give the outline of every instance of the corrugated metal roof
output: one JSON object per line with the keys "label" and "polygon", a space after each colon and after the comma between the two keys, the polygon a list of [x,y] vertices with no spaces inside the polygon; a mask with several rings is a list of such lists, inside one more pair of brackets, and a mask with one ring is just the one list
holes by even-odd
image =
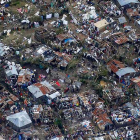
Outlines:
{"label": "corrugated metal roof", "polygon": [[98,117],[97,118],[97,121],[95,121],[99,124],[97,125],[103,125],[104,126],[106,124],[112,124],[112,122],[108,116],[106,112],[105,114],[105,111],[101,109],[97,108],[93,111],[94,116]]}
{"label": "corrugated metal roof", "polygon": [[8,116],[6,119],[13,123],[14,125],[20,128],[27,125],[32,123],[32,121],[31,121],[29,116],[26,111],[24,111]]}
{"label": "corrugated metal roof", "polygon": [[110,67],[111,71],[113,71],[115,74],[120,68],[124,68],[125,67],[123,63],[117,60],[112,60],[110,61],[106,64]]}
{"label": "corrugated metal roof", "polygon": [[112,72],[116,73],[119,69],[114,65],[110,65],[110,68]]}
{"label": "corrugated metal roof", "polygon": [[47,94],[50,95],[54,93],[56,91],[55,88],[46,81],[42,81],[42,82],[34,84],[35,85],[28,86],[29,91],[37,98],[41,97],[42,96]]}
{"label": "corrugated metal roof", "polygon": [[123,68],[117,71],[116,74],[120,77],[121,77],[127,74],[137,72],[131,67],[125,67],[127,68]]}
{"label": "corrugated metal roof", "polygon": [[124,6],[131,3],[139,3],[139,1],[137,0],[118,0],[119,4],[122,6]]}

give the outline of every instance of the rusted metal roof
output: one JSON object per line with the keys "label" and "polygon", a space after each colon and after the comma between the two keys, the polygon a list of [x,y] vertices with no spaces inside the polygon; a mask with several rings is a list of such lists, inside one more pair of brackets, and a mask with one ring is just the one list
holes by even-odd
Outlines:
{"label": "rusted metal roof", "polygon": [[114,65],[110,65],[111,72],[112,70],[115,74],[119,69]]}
{"label": "rusted metal roof", "polygon": [[39,87],[40,91],[45,95],[45,94],[50,93],[50,92],[49,88],[45,87],[46,86],[43,86]]}
{"label": "rusted metal roof", "polygon": [[45,86],[39,83],[35,83],[37,84],[34,84],[34,86],[38,87],[40,90],[44,95],[50,92],[49,88],[48,88]]}
{"label": "rusted metal roof", "polygon": [[111,70],[111,71],[115,73],[120,69],[125,67],[123,63],[117,60],[112,60],[107,63],[107,64]]}
{"label": "rusted metal roof", "polygon": [[104,110],[97,108],[93,111],[94,116],[97,118],[96,123],[97,121],[98,125],[102,126],[101,125],[109,124],[113,124],[109,117],[108,117],[107,113],[104,112]]}

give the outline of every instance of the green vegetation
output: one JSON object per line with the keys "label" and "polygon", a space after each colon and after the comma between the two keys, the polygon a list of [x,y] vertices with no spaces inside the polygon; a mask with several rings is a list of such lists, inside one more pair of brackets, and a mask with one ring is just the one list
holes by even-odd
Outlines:
{"label": "green vegetation", "polygon": [[57,36],[58,34],[62,34],[64,32],[63,29],[64,28],[58,28],[57,30],[56,28],[56,32]]}
{"label": "green vegetation", "polygon": [[108,76],[108,70],[106,68],[102,67],[100,67],[99,70],[99,75],[102,76]]}
{"label": "green vegetation", "polygon": [[41,17],[39,16],[32,16],[29,20],[32,22],[37,22],[42,21]]}
{"label": "green vegetation", "polygon": [[97,85],[97,81],[95,84],[95,82],[91,82],[90,85],[96,92],[96,94],[100,95],[98,96],[102,98],[103,96],[103,90],[102,92],[103,88],[104,87],[101,87],[98,83]]}
{"label": "green vegetation", "polygon": [[80,60],[78,59],[75,59],[71,60],[68,66],[68,69],[72,69],[76,68],[76,67],[78,64]]}

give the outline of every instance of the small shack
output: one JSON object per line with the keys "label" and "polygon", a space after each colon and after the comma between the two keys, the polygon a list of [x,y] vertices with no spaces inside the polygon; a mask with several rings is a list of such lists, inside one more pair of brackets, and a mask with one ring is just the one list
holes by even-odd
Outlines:
{"label": "small shack", "polygon": [[94,22],[95,29],[98,31],[105,30],[105,26],[106,27],[110,24],[104,19],[99,21],[95,23]]}

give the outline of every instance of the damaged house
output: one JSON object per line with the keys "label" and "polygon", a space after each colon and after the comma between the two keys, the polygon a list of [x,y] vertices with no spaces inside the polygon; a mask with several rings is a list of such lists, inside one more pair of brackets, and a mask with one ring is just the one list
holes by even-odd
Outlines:
{"label": "damaged house", "polygon": [[121,79],[125,79],[125,80],[131,76],[132,73],[132,75],[136,73],[135,69],[134,69],[131,67],[126,67],[125,64],[124,64],[121,62],[117,60],[112,60],[107,63],[107,67],[108,71],[116,75],[119,79],[120,80]]}
{"label": "damaged house", "polygon": [[132,19],[133,22],[135,18],[139,17],[140,14],[139,13],[138,9],[136,9],[128,8],[127,10],[126,8],[126,13],[129,19]]}
{"label": "damaged house", "polygon": [[48,100],[52,100],[55,99],[61,95],[57,90],[56,92],[56,90],[53,86],[48,83],[50,82],[45,81],[41,81],[43,82],[33,84],[33,85],[28,86],[28,89],[35,99],[37,99],[41,98],[42,100],[43,101],[48,102]]}
{"label": "damaged house", "polygon": [[117,0],[118,4],[122,7],[129,7],[130,5],[130,7],[134,5],[136,5],[140,3],[139,0]]}
{"label": "damaged house", "polygon": [[59,42],[57,43],[61,45],[64,44],[74,42],[76,41],[71,34],[60,34],[56,36],[56,41]]}
{"label": "damaged house", "polygon": [[55,40],[56,36],[56,33],[52,30],[49,31],[49,30],[42,28],[40,28],[36,30],[35,33],[35,39],[40,42],[44,44],[47,43],[49,42],[47,41],[54,40]]}
{"label": "damaged house", "polygon": [[123,127],[134,124],[134,120],[131,115],[132,114],[129,114],[126,112],[119,110],[115,110],[117,111],[113,111],[111,114],[111,118],[116,127]]}
{"label": "damaged house", "polygon": [[100,129],[104,131],[105,130],[111,130],[113,127],[113,123],[112,122],[105,111],[103,109],[99,108],[95,108],[95,110],[93,112],[93,119],[96,123],[99,128]]}
{"label": "damaged house", "polygon": [[9,80],[13,79],[17,79],[18,75],[18,70],[14,62],[10,63],[10,61],[4,68],[6,75],[7,79]]}
{"label": "damaged house", "polygon": [[140,110],[131,103],[129,101],[127,104],[126,102],[123,106],[124,109],[135,118],[139,118],[140,116]]}
{"label": "damaged house", "polygon": [[65,53],[55,52],[56,57],[57,55],[57,60],[59,60],[58,67],[63,70],[67,68],[69,62],[72,60],[73,56],[71,55],[69,55]]}
{"label": "damaged house", "polygon": [[10,55],[10,53],[12,50],[10,47],[6,46],[2,43],[0,43],[0,57],[5,58],[9,53]]}
{"label": "damaged house", "polygon": [[118,33],[115,33],[110,36],[111,37],[111,41],[115,44],[113,45],[117,45],[118,46],[126,43],[129,42],[129,38],[126,37],[124,33],[120,32],[116,32]]}
{"label": "damaged house", "polygon": [[140,76],[138,77],[136,77],[131,79],[132,83],[133,84],[134,84],[136,92],[136,93],[140,94]]}
{"label": "damaged house", "polygon": [[45,45],[39,45],[34,54],[35,57],[40,57],[41,56],[45,62],[50,63],[56,60],[54,59],[56,58],[54,53],[52,49],[49,47]]}
{"label": "damaged house", "polygon": [[112,86],[114,87],[108,86],[104,88],[103,91],[103,97],[110,101],[115,101],[116,99],[116,102],[119,102],[119,99],[123,99],[125,96],[124,91],[123,93],[122,88],[116,87]]}
{"label": "damaged house", "polygon": [[34,77],[35,77],[34,72],[29,69],[21,69],[21,71],[19,73],[17,81],[17,84],[20,86],[24,84],[27,86],[30,84],[31,84],[33,76]]}

